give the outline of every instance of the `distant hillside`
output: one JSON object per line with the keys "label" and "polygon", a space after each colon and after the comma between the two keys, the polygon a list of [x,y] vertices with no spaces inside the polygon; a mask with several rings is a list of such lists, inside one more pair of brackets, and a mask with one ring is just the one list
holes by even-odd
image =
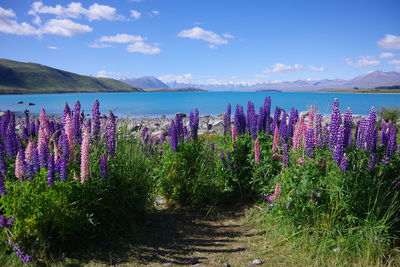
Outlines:
{"label": "distant hillside", "polygon": [[174,81],[167,83],[171,88],[192,87],[202,88],[207,90],[220,91],[284,91],[288,92],[292,91],[316,91],[341,89],[346,90],[352,90],[356,87],[359,89],[365,89],[383,86],[394,86],[400,84],[400,73],[393,71],[372,71],[356,77],[350,80],[336,79],[331,80],[327,79],[319,80],[307,80],[287,81],[271,82],[249,83],[229,83],[229,82],[222,84],[200,84],[182,83]]}
{"label": "distant hillside", "polygon": [[34,63],[27,63],[8,60],[4,59],[0,59],[0,94],[26,94],[49,93],[68,93],[91,92],[142,92],[142,89],[130,86],[117,80],[106,78],[97,78],[73,73]]}
{"label": "distant hillside", "polygon": [[144,88],[142,89],[146,92],[206,92],[208,91],[203,89],[190,87],[185,87],[183,88]]}
{"label": "distant hillside", "polygon": [[127,79],[125,78],[119,79],[120,81],[130,85],[132,86],[144,88],[169,88],[167,85],[158,79],[154,77],[150,76],[148,76],[144,77],[131,79]]}

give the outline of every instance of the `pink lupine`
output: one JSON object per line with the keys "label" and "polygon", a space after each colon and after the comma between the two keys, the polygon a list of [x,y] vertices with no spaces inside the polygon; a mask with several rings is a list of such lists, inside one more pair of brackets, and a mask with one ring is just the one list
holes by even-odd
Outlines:
{"label": "pink lupine", "polygon": [[300,157],[299,157],[297,161],[299,165],[300,163],[300,165],[304,164],[304,158]]}
{"label": "pink lupine", "polygon": [[280,133],[278,127],[276,126],[275,128],[273,142],[272,150],[275,152],[278,151],[278,147],[280,139]]}
{"label": "pink lupine", "polygon": [[254,143],[254,149],[255,161],[257,164],[260,163],[261,158],[260,151],[260,146],[259,139],[257,138]]}
{"label": "pink lupine", "polygon": [[21,181],[22,181],[25,174],[25,168],[24,157],[23,153],[24,154],[22,149],[20,149],[20,150],[17,154],[15,164],[15,176]]}
{"label": "pink lupine", "polygon": [[80,175],[81,183],[82,183],[86,182],[89,178],[89,159],[90,139],[90,134],[88,130],[86,128],[81,146],[81,171]]}
{"label": "pink lupine", "polygon": [[281,188],[280,184],[276,184],[274,194],[272,195],[266,194],[265,197],[266,201],[270,202],[274,202],[279,196],[281,191]]}
{"label": "pink lupine", "polygon": [[33,149],[37,148],[36,147],[36,143],[34,141],[30,140],[29,141],[25,151],[25,161],[28,163],[30,163],[32,160]]}
{"label": "pink lupine", "polygon": [[232,129],[231,127],[232,138],[232,142],[235,142],[237,138],[237,129],[236,125],[233,125]]}
{"label": "pink lupine", "polygon": [[54,143],[53,149],[54,153],[54,158],[56,159],[60,157],[61,156],[59,147],[57,145],[55,141]]}
{"label": "pink lupine", "polygon": [[298,121],[295,126],[294,132],[293,135],[293,148],[296,149],[300,148],[301,134],[301,123],[302,122]]}
{"label": "pink lupine", "polygon": [[73,129],[72,124],[71,117],[68,113],[65,118],[65,126],[64,130],[67,137],[70,151],[72,154],[74,146],[73,141]]}
{"label": "pink lupine", "polygon": [[311,106],[309,111],[308,118],[308,126],[306,126],[310,129],[313,128],[314,124],[314,119],[315,115],[314,108],[315,107]]}
{"label": "pink lupine", "polygon": [[40,167],[46,167],[47,165],[47,161],[49,146],[48,148],[49,143],[50,133],[46,116],[45,110],[43,108],[40,113],[39,119],[40,123],[38,133],[38,151]]}

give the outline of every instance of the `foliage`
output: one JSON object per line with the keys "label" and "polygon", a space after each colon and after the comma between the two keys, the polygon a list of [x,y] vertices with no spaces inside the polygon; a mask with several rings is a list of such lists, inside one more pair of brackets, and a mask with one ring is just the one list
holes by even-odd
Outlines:
{"label": "foliage", "polygon": [[391,108],[389,107],[381,106],[379,113],[379,115],[382,119],[386,121],[386,122],[391,121],[395,123],[399,119],[400,115],[400,107],[395,107]]}

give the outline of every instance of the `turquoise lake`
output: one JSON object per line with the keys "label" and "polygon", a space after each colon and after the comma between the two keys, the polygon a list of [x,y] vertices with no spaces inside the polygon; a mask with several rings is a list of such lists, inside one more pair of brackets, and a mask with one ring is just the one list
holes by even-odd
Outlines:
{"label": "turquoise lake", "polygon": [[[366,115],[373,105],[377,110],[382,105],[391,107],[400,105],[400,94],[351,94],[329,93],[319,93],[243,92],[156,92],[152,93],[100,93],[78,94],[54,94],[32,95],[0,95],[0,110],[4,111],[8,109],[18,113],[28,109],[33,114],[38,114],[43,107],[49,115],[61,115],[66,101],[72,107],[78,99],[86,113],[91,113],[92,105],[95,99],[100,100],[100,109],[101,113],[107,113],[111,110],[120,117],[154,117],[163,115],[172,116],[178,112],[188,113],[197,107],[201,115],[217,115],[225,112],[227,104],[231,102],[233,114],[236,103],[246,107],[248,100],[254,101],[257,109],[261,106],[266,96],[270,96],[272,100],[272,107],[278,106],[289,112],[292,106],[301,111],[306,110],[309,105],[315,105],[322,114],[329,114],[332,102],[335,97],[339,99],[341,112],[344,113],[349,106],[354,114]],[[30,101],[35,106],[27,106]],[[22,100],[24,104],[16,104]]]}

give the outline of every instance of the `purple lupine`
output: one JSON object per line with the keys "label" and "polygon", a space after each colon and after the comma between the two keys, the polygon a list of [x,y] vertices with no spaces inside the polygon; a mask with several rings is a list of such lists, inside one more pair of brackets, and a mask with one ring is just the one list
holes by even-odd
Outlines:
{"label": "purple lupine", "polygon": [[312,158],[315,156],[314,149],[315,151],[315,146],[314,139],[315,141],[314,133],[314,129],[312,128],[308,128],[306,132],[306,152],[307,156],[308,156]]}
{"label": "purple lupine", "polygon": [[4,178],[2,173],[0,173],[0,197],[6,194],[7,192],[4,182]]}
{"label": "purple lupine", "polygon": [[279,130],[279,121],[281,120],[279,120],[281,112],[280,108],[277,106],[276,106],[274,114],[274,117],[272,122],[271,129],[274,131],[277,126],[278,128]]}
{"label": "purple lupine", "polygon": [[387,142],[387,135],[388,137],[387,133],[389,128],[390,128],[391,122],[390,120],[387,124],[384,120],[382,120],[381,125],[381,132],[380,145],[385,146],[386,146]]}
{"label": "purple lupine", "polygon": [[254,106],[254,105],[250,100],[248,104],[247,117],[247,124],[249,132],[251,136],[252,140],[256,140],[257,136],[257,114],[255,113]]}
{"label": "purple lupine", "polygon": [[107,125],[106,140],[106,145],[108,156],[109,154],[111,158],[115,156],[116,140],[116,120],[114,115],[110,110],[110,114]]}
{"label": "purple lupine", "polygon": [[68,172],[67,167],[67,160],[62,156],[61,155],[60,164],[60,171],[59,169],[60,175],[60,181],[64,181],[63,182],[67,180],[67,176]]}
{"label": "purple lupine", "polygon": [[261,107],[259,109],[259,114],[257,120],[257,132],[260,133],[265,132],[266,128],[266,119],[264,109],[265,108]]}
{"label": "purple lupine", "polygon": [[263,107],[265,119],[265,128],[266,134],[270,134],[272,133],[271,124],[271,119],[270,114],[271,114],[270,110],[271,106],[271,99],[269,96],[265,98]]}
{"label": "purple lupine", "polygon": [[341,171],[343,171],[347,170],[348,166],[348,160],[346,156],[343,156],[340,162],[340,163],[339,167]]}
{"label": "purple lupine", "polygon": [[340,126],[338,130],[338,134],[334,148],[335,148],[333,156],[334,161],[339,165],[340,165],[344,152],[344,136],[345,128],[341,126]]}
{"label": "purple lupine", "polygon": [[[190,132],[191,138],[193,141],[197,141],[198,139],[199,120],[199,112],[197,108],[196,108],[194,112],[195,113],[190,112],[189,120]],[[230,122],[230,118],[229,119],[229,124]],[[230,116],[230,114],[228,115]]]}
{"label": "purple lupine", "polygon": [[95,141],[98,142],[100,139],[101,122],[100,121],[100,113],[99,108],[100,104],[98,100],[96,99],[93,105],[92,112],[92,116],[93,122],[92,127],[93,125],[92,134],[93,136]]}
{"label": "purple lupine", "polygon": [[175,116],[175,127],[176,132],[179,142],[183,142],[184,138],[183,133],[183,114],[181,113],[177,113]]}
{"label": "purple lupine", "polygon": [[287,137],[290,138],[292,138],[294,133],[294,129],[297,122],[299,118],[298,113],[298,111],[293,107],[292,106],[289,118],[287,133]]}
{"label": "purple lupine", "polygon": [[231,104],[228,104],[226,114],[225,112],[223,124],[224,128],[224,135],[226,135],[230,133],[231,131]]}
{"label": "purple lupine", "polygon": [[71,112],[70,107],[69,108],[67,101],[64,108],[64,111],[62,117],[62,124],[64,128],[65,126],[65,121],[67,114],[70,116],[71,116]]}
{"label": "purple lupine", "polygon": [[0,140],[0,174],[4,176],[3,177],[7,176],[7,165],[5,160],[5,156],[2,142]]}
{"label": "purple lupine", "polygon": [[61,157],[59,156],[55,157],[57,156],[54,156],[54,172],[59,175],[60,173],[60,169]]}
{"label": "purple lupine", "polygon": [[20,258],[23,263],[27,263],[32,261],[32,258],[29,256],[25,255],[25,254],[20,248],[18,245],[15,245],[13,249],[16,255]]}
{"label": "purple lupine", "polygon": [[366,127],[366,131],[363,137],[363,144],[365,144],[365,149],[369,152],[375,152],[377,140],[376,139],[377,137],[375,131],[376,133],[376,112],[374,108],[375,107],[372,107],[368,118]]}
{"label": "purple lupine", "polygon": [[62,158],[67,162],[69,162],[70,156],[70,148],[67,134],[65,133],[64,132],[61,136],[61,150]]}
{"label": "purple lupine", "polygon": [[82,126],[81,122],[80,113],[81,106],[79,100],[75,103],[72,113],[72,126],[73,130],[74,144],[79,145],[81,144],[82,138]]}
{"label": "purple lupine", "polygon": [[369,156],[368,169],[370,172],[374,167],[376,163],[377,159],[377,158],[376,154],[372,154]]}
{"label": "purple lupine", "polygon": [[91,119],[87,119],[85,123],[85,130],[86,128],[89,132],[90,134],[92,130],[92,128],[91,124],[92,126]]}
{"label": "purple lupine", "polygon": [[329,127],[330,133],[329,144],[330,142],[330,148],[332,151],[337,143],[338,132],[341,122],[341,117],[339,107],[339,103],[338,99],[335,98],[335,99],[332,104],[332,112],[331,114]]}
{"label": "purple lupine", "polygon": [[48,166],[47,164],[48,171],[47,175],[48,179],[47,185],[50,187],[54,185],[54,173],[55,175],[54,166],[54,155],[51,153],[50,152],[48,159]]}
{"label": "purple lupine", "polygon": [[255,112],[254,103],[250,101],[248,101],[247,105],[247,109],[246,124],[248,132],[251,133],[251,123],[250,125],[252,118],[253,120],[252,114],[256,113]]}
{"label": "purple lupine", "polygon": [[355,141],[355,144],[357,148],[364,149],[365,147],[365,143],[363,143],[365,138],[364,137],[366,134],[367,121],[364,117],[364,119],[361,119],[357,124],[358,128],[357,126]]}
{"label": "purple lupine", "polygon": [[387,157],[390,159],[395,151],[396,147],[396,125],[394,124],[390,127],[389,131],[387,144],[385,148],[385,152]]}
{"label": "purple lupine", "polygon": [[236,107],[234,117],[234,124],[236,127],[238,135],[241,135],[245,133],[245,119],[243,122],[243,107],[236,105]]}
{"label": "purple lupine", "polygon": [[31,166],[33,173],[35,173],[39,172],[40,168],[38,152],[38,149],[33,147],[32,152]]}
{"label": "purple lupine", "polygon": [[17,139],[15,131],[15,121],[13,122],[12,118],[8,124],[5,136],[5,144],[6,152],[7,156],[12,157],[16,156],[18,149]]}
{"label": "purple lupine", "polygon": [[101,179],[106,180],[107,178],[107,161],[106,156],[107,155],[103,154],[100,159],[100,175]]}
{"label": "purple lupine", "polygon": [[280,122],[279,123],[279,129],[281,137],[285,142],[288,140],[288,129],[286,121],[287,119],[287,115],[285,111],[286,110],[283,110]]}
{"label": "purple lupine", "polygon": [[169,130],[170,140],[171,150],[174,152],[176,152],[178,148],[178,144],[179,140],[174,120],[172,120]]}
{"label": "purple lupine", "polygon": [[351,144],[351,134],[353,122],[352,113],[350,108],[349,107],[344,115],[344,117],[343,122],[345,131],[344,134],[344,143],[345,147],[346,147]]}
{"label": "purple lupine", "polygon": [[147,144],[149,140],[148,128],[146,127],[144,127],[141,134],[141,139],[144,144]]}
{"label": "purple lupine", "polygon": [[35,137],[36,135],[36,126],[35,121],[31,121],[30,128],[30,132],[29,134],[31,137]]}
{"label": "purple lupine", "polygon": [[289,166],[289,162],[288,147],[286,143],[282,143],[282,162],[284,167],[285,167]]}
{"label": "purple lupine", "polygon": [[186,142],[190,142],[190,138],[187,126],[185,126],[187,125],[183,126],[183,131],[184,141]]}

